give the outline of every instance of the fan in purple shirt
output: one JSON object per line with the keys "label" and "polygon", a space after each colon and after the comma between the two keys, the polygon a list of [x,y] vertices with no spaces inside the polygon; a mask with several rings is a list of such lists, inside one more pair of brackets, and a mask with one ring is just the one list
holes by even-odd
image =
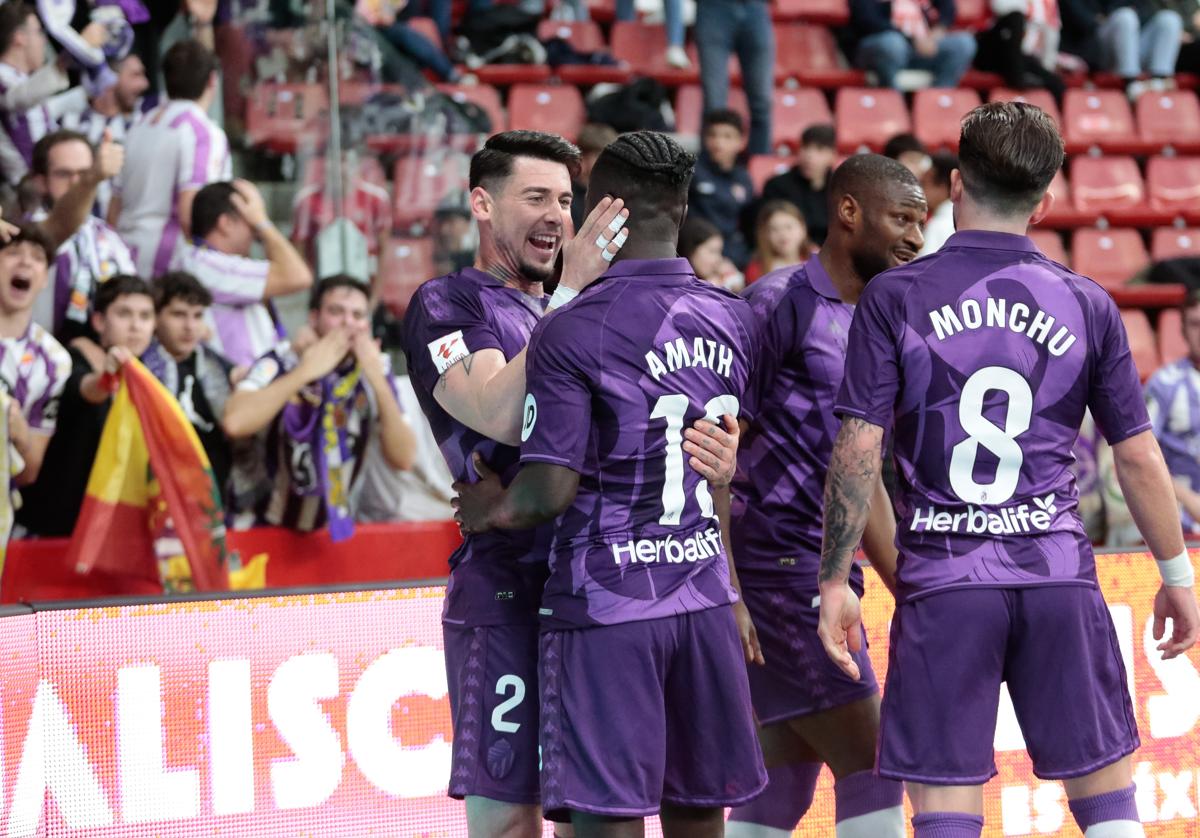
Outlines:
{"label": "fan in purple shirt", "polygon": [[[553,280],[557,258],[562,254],[562,276],[551,309],[600,275],[625,238],[618,234],[627,215],[622,202],[606,199],[593,208],[576,237],[570,240],[571,177],[579,162],[579,150],[559,136],[539,132],[515,131],[493,135],[471,163],[471,209],[481,232],[476,266],[428,281],[418,289],[405,318],[405,345],[414,389],[451,472],[459,482],[477,478],[471,457],[483,457],[508,480],[517,470],[525,393],[526,345],[547,304],[542,283]],[[540,831],[537,675],[538,637],[537,619],[552,531],[470,533],[452,556],[443,627],[455,742],[449,794],[466,798],[469,835],[522,838]],[[703,435],[709,444],[725,446],[720,456],[690,442],[702,475],[729,481],[737,439],[718,431]]]}
{"label": "fan in purple shirt", "polygon": [[898,475],[898,605],[892,628],[877,764],[880,775],[908,782],[916,838],[977,838],[983,829],[982,785],[996,773],[992,750],[1001,683],[1006,681],[1037,777],[1063,780],[1072,813],[1086,836],[1142,837],[1129,757],[1140,743],[1113,624],[1097,583],[1093,555],[1078,513],[1071,451],[1087,408],[1109,444],[1130,511],[1158,564],[1164,583],[1154,601],[1155,632],[1165,659],[1180,655],[1196,641],[1200,618],[1168,471],[1151,429],[1117,307],[1102,287],[1045,258],[1024,234],[1054,202],[1047,188],[1063,161],[1063,143],[1053,119],[1032,105],[1004,102],[977,107],[964,118],[951,192],[957,230],[938,253],[882,273],[866,287],[854,314],[843,384],[834,409],[844,418],[832,454],[825,492],[819,633],[832,659],[852,678],[860,674],[852,655],[861,646],[858,599],[849,582],[853,550],[861,535],[886,433],[892,434]]}
{"label": "fan in purple shirt", "polygon": [[710,493],[709,483],[684,467],[683,428],[694,420],[737,415],[748,385],[755,350],[751,312],[745,302],[696,278],[685,260],[674,258],[694,159],[663,134],[640,132],[623,135],[602,152],[593,169],[587,199],[591,207],[605,194],[620,195],[630,212],[630,238],[612,268],[574,302],[538,323],[530,343],[521,454],[522,468],[506,490],[493,480],[457,486],[458,519],[466,532],[528,528],[556,519],[549,577],[543,598],[540,670],[543,807],[553,819],[569,817],[580,836],[640,835],[642,817],[660,812],[666,833],[704,838],[723,835],[723,806],[744,804],[758,794],[767,781],[755,732],[742,658],[757,653],[724,548],[729,496],[727,486]]}
{"label": "fan in purple shirt", "polygon": [[[851,319],[860,293],[875,274],[917,258],[927,204],[917,180],[905,166],[881,155],[856,155],[837,167],[829,183],[830,227],[822,252],[804,265],[781,269],[756,282],[746,293],[758,321],[762,347],[746,419],[732,510],[732,537],[738,576],[764,652],[765,666],[749,668],[750,686],[764,752],[776,755],[767,792],[755,802],[731,812],[727,838],[787,838],[810,806],[821,767],[828,763],[834,776],[838,838],[900,838],[905,833],[902,784],[873,775],[879,716],[879,691],[865,648],[854,655],[864,677],[852,680],[827,657],[817,633],[819,593],[816,580],[822,536],[821,493],[839,424],[832,407],[842,381]],[[871,523],[864,538],[865,551],[890,588],[895,584],[895,524],[890,501],[880,481],[871,500]],[[860,596],[863,589],[862,571],[853,567],[850,586]]]}

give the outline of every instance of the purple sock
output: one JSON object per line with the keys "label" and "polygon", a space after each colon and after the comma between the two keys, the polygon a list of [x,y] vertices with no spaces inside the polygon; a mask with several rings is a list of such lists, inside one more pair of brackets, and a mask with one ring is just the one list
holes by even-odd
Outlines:
{"label": "purple sock", "polygon": [[912,820],[914,831],[914,838],[980,838],[984,822],[983,817],[964,813],[948,812],[934,812],[915,815]]}
{"label": "purple sock", "polygon": [[763,793],[751,802],[732,810],[728,820],[756,824],[789,831],[793,830],[811,805],[822,763],[806,762],[781,765],[768,769],[769,782]]}
{"label": "purple sock", "polygon": [[843,777],[835,783],[835,799],[836,821],[839,822],[873,812],[903,805],[903,783],[876,776],[871,770],[865,770]]}
{"label": "purple sock", "polygon": [[1081,831],[1085,832],[1091,827],[1097,824],[1112,821],[1129,821],[1140,823],[1135,800],[1136,786],[1131,785],[1127,788],[1085,798],[1069,801],[1069,807]]}

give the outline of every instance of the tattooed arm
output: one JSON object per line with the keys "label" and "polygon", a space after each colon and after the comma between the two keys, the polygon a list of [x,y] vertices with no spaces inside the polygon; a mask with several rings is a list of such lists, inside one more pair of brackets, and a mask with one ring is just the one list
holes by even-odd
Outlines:
{"label": "tattooed arm", "polygon": [[435,399],[453,418],[488,438],[510,445],[519,445],[523,405],[526,387],[525,371],[526,349],[507,362],[501,350],[489,348],[472,353],[447,370],[440,378],[433,392]]}
{"label": "tattooed arm", "polygon": [[824,532],[819,577],[821,595],[819,633],[827,652],[837,665],[853,678],[859,679],[859,669],[850,654],[863,648],[858,597],[849,587],[848,582],[854,550],[861,540],[869,516],[871,500],[880,477],[883,428],[856,417],[846,417],[836,440],[826,482],[824,500]]}

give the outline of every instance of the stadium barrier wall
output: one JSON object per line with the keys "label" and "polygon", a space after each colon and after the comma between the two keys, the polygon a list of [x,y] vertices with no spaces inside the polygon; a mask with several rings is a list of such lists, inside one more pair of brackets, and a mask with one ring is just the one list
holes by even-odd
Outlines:
{"label": "stadium barrier wall", "polygon": [[[108,601],[7,606],[0,610],[0,835],[122,838],[198,836],[465,836],[461,804],[443,797],[451,756],[451,734],[439,620],[444,590],[438,583],[384,589],[271,592],[242,598]],[[1164,663],[1153,650],[1150,604],[1158,583],[1154,565],[1144,553],[1098,556],[1100,578],[1113,615],[1136,706],[1143,747],[1135,756],[1139,805],[1149,836],[1200,836],[1196,807],[1200,796],[1200,653]],[[998,777],[987,787],[987,836],[1077,835],[1059,784],[1033,778],[1008,701],[1004,701],[996,735]],[[864,613],[876,665],[883,673],[891,600],[870,572]],[[832,836],[833,795],[827,774],[800,835]],[[1061,701],[1070,703],[1074,684],[1062,683]],[[620,711],[634,725],[636,707]]]}

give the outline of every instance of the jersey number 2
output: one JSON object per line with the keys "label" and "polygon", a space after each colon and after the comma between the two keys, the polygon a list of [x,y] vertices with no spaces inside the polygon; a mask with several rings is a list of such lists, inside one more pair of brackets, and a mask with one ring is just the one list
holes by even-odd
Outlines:
{"label": "jersey number 2", "polygon": [[[1011,499],[1016,490],[1023,461],[1023,451],[1015,439],[1030,428],[1033,398],[1030,385],[1020,374],[1009,368],[994,366],[980,369],[968,378],[961,391],[959,403],[959,423],[969,437],[953,447],[949,467],[949,478],[952,489],[964,502],[971,503],[1003,504]],[[1003,426],[998,426],[983,415],[984,399],[989,391],[1003,392],[1007,398],[1007,408]],[[994,477],[990,484],[975,481],[974,471],[980,445],[998,459]]]}
{"label": "jersey number 2", "polygon": [[[666,460],[662,496],[662,513],[659,520],[661,526],[674,526],[680,523],[686,499],[684,489],[683,427],[684,417],[690,405],[690,399],[685,394],[670,394],[659,397],[650,415],[650,419],[665,419]],[[711,399],[704,405],[705,419],[719,423],[722,415],[727,414],[737,417],[741,403],[734,395],[722,394]],[[694,493],[703,517],[713,517],[714,509],[707,482],[702,479]]]}

